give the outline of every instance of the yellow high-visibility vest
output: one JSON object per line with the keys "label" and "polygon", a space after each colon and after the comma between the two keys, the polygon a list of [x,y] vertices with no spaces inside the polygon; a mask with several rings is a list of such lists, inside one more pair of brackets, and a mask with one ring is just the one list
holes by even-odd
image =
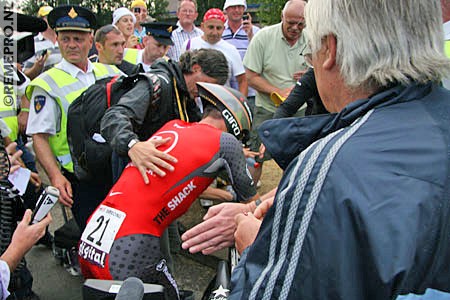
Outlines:
{"label": "yellow high-visibility vest", "polygon": [[[56,134],[49,137],[50,148],[60,164],[68,171],[73,172],[73,164],[70,153],[67,137],[67,116],[69,105],[88,88],[85,84],[59,68],[51,68],[33,80],[27,88],[26,93],[27,98],[31,101],[32,94],[35,87],[40,87],[50,96],[55,100],[60,108],[61,114],[60,120],[58,120]],[[119,69],[112,65],[107,65],[99,63],[94,63],[94,73],[96,80],[116,75],[121,73]]]}

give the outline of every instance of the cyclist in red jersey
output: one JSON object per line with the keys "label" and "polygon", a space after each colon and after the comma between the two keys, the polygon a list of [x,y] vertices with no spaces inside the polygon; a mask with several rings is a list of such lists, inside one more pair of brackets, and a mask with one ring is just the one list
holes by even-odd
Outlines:
{"label": "cyclist in red jersey", "polygon": [[162,178],[148,170],[149,184],[145,184],[138,169],[131,164],[126,167],[123,173],[106,198],[91,216],[82,235],[79,247],[80,264],[85,278],[124,280],[132,275],[146,282],[162,284],[166,289],[169,299],[179,299],[177,286],[165,263],[160,250],[160,238],[165,228],[173,221],[186,212],[192,203],[211,183],[219,171],[226,170],[231,180],[232,185],[241,201],[255,200],[258,196],[250,174],[247,169],[241,142],[237,141],[251,129],[251,114],[242,94],[231,88],[209,83],[197,83],[204,108],[203,119],[197,123],[189,123],[179,120],[169,121],[149,139],[162,139],[170,137],[170,142],[163,145],[158,149],[179,159],[174,171]]}

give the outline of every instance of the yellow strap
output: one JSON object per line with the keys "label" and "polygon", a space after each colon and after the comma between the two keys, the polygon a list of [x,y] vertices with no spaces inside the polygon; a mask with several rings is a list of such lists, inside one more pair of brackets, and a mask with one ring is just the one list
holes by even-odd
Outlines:
{"label": "yellow strap", "polygon": [[[174,83],[174,87],[176,95],[178,110],[179,110],[180,118],[182,121],[186,121],[189,122],[189,119],[186,110],[186,101],[184,101],[183,106],[177,89],[176,80],[177,79],[173,78]],[[184,108],[184,112],[183,110]]]}

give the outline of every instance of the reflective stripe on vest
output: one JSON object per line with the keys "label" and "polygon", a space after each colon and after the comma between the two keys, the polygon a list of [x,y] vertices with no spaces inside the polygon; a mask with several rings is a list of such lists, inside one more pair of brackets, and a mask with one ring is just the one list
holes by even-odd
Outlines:
{"label": "reflective stripe on vest", "polygon": [[[16,141],[18,136],[19,131],[17,113],[18,104],[16,95],[13,88],[7,90],[11,92],[5,95],[5,87],[2,79],[0,82],[0,118],[4,121],[11,131],[11,132],[8,136],[12,141]],[[6,74],[3,64],[1,64],[2,74]]]}
{"label": "reflective stripe on vest", "polygon": [[0,111],[0,118],[4,118],[13,116],[17,116],[17,113],[15,111],[9,110],[11,111]]}
{"label": "reflective stripe on vest", "polygon": [[444,50],[447,57],[450,58],[450,40],[446,40],[444,46]]}
{"label": "reflective stripe on vest", "polygon": [[137,63],[138,57],[139,49],[127,48],[123,58],[126,61],[136,65],[138,62]]}
{"label": "reflective stripe on vest", "polygon": [[[59,68],[52,68],[33,80],[29,85],[26,91],[27,98],[32,101],[31,97],[35,86],[43,89],[49,96],[55,100],[60,109],[60,118],[57,122],[56,134],[49,137],[49,143],[53,153],[56,157],[59,163],[68,171],[73,172],[73,164],[71,159],[66,130],[67,126],[67,113],[70,104],[88,88],[85,84]],[[116,75],[121,73],[117,67],[98,63],[93,63],[94,67],[94,74],[96,80]]]}

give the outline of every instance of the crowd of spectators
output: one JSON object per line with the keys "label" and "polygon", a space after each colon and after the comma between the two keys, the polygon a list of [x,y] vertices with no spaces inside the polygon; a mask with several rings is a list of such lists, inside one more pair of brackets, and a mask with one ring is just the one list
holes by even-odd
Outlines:
{"label": "crowd of spectators", "polygon": [[[177,223],[165,224],[157,234],[145,228],[145,222],[134,219],[123,224],[143,227],[139,234],[155,237],[160,260],[152,260],[152,274],[144,280],[163,284],[174,298],[182,298],[170,273],[173,269],[171,253],[179,248],[207,255],[226,247],[235,247],[242,256],[232,275],[229,299],[450,299],[450,230],[449,133],[450,93],[447,89],[450,76],[450,0],[406,1],[287,0],[281,12],[279,23],[263,27],[255,26],[245,0],[225,0],[223,7],[212,7],[199,17],[196,0],[183,0],[178,3],[176,24],[148,15],[147,1],[135,0],[113,11],[111,24],[98,24],[95,14],[88,8],[73,5],[43,6],[27,21],[33,22],[34,52],[26,60],[18,62],[13,76],[16,86],[11,102],[3,101],[0,105],[2,136],[12,163],[11,174],[19,168],[30,169],[29,185],[19,223],[8,248],[0,257],[0,298],[39,299],[31,290],[32,280],[22,285],[8,285],[10,275],[28,250],[39,241],[51,246],[52,238],[47,229],[51,219],[50,215],[38,224],[30,225],[31,211],[43,186],[41,177],[45,176],[60,193],[59,202],[71,210],[81,233],[95,214],[100,227],[106,217],[98,212],[109,205],[116,217],[112,230],[105,221],[107,246],[98,245],[99,256],[112,254],[123,240],[115,237],[125,217],[109,200],[118,192],[112,188],[116,181],[124,185],[122,173],[132,168],[134,181],[150,189],[136,188],[136,192],[151,193],[154,182],[169,182],[180,174],[180,160],[189,161],[190,155],[173,154],[171,144],[176,137],[151,137],[168,122],[178,130],[211,116],[210,106],[223,100],[225,104],[207,125],[232,134],[210,142],[222,149],[201,167],[202,172],[186,173],[182,180],[174,182],[158,200],[179,205],[195,187],[193,178],[209,178],[201,196],[225,201],[210,208],[203,221],[180,235]],[[67,131],[68,111],[71,104],[91,86],[106,79],[138,75],[133,85],[103,116],[99,132],[93,133],[92,140],[110,145],[112,177],[104,182],[79,178],[74,170],[79,162],[72,155]],[[285,173],[277,188],[260,198],[256,191],[263,170],[263,162],[273,158]],[[218,170],[229,171],[228,184],[239,189],[216,189],[209,179],[219,174]],[[109,272],[88,273],[92,277],[127,279],[113,272],[115,266],[100,263],[96,257],[92,262]],[[161,225],[163,219],[172,220],[166,207],[148,218]],[[92,242],[92,223],[80,238],[87,245]],[[169,193],[191,179],[191,184],[176,195]],[[135,263],[129,263],[126,277],[142,275],[133,271]],[[239,155],[228,155],[234,151],[235,138],[240,138]],[[245,164],[244,156],[254,158],[258,164],[236,167]],[[7,89],[3,80],[0,92],[5,100]],[[244,106],[230,106],[229,96]],[[2,73],[6,74],[9,62],[2,61]],[[36,161],[44,172],[37,174]]]}

